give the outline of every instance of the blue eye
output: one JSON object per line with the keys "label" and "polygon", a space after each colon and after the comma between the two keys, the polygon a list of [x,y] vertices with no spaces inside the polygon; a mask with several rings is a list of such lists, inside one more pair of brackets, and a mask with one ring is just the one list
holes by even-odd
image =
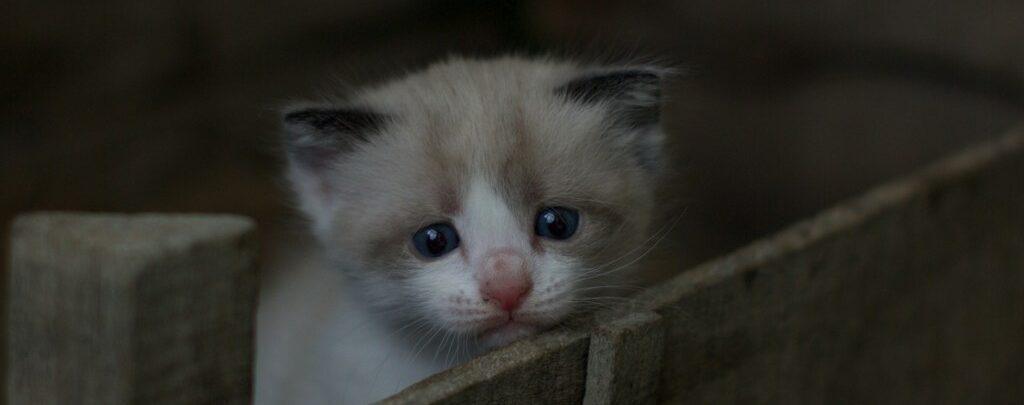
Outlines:
{"label": "blue eye", "polygon": [[434,258],[442,256],[455,249],[459,244],[459,238],[455,229],[452,225],[445,223],[437,223],[425,227],[416,232],[412,238],[414,246],[419,253],[425,257],[430,258]]}
{"label": "blue eye", "polygon": [[579,216],[578,212],[572,209],[563,207],[545,207],[540,210],[537,215],[535,225],[535,233],[542,237],[558,240],[562,240],[570,238],[576,231],[579,223]]}

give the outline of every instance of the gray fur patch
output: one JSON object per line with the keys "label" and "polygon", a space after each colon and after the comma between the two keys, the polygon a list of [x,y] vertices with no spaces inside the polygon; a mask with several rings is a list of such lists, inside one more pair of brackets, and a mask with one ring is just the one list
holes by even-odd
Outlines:
{"label": "gray fur patch", "polygon": [[352,145],[357,142],[366,142],[369,136],[380,131],[386,122],[386,115],[359,108],[305,108],[285,113],[283,120],[285,131],[285,144],[289,156],[298,163],[311,168],[319,168],[326,165],[339,154],[351,149]]}
{"label": "gray fur patch", "polygon": [[575,79],[557,88],[556,92],[565,96],[571,101],[588,105],[605,104],[609,106],[609,136],[617,136],[630,139],[630,147],[639,165],[650,172],[656,171],[659,164],[661,132],[650,128],[658,125],[660,121],[661,87],[662,76],[653,70],[630,69],[591,74]]}

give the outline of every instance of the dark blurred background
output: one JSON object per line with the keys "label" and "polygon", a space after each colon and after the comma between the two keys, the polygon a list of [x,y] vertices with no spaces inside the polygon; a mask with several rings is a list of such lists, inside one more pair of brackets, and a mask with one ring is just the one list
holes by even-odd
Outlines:
{"label": "dark blurred background", "polygon": [[673,159],[678,166],[664,201],[685,216],[655,258],[663,276],[725,252],[964,146],[998,135],[1024,117],[1024,2],[1013,0],[978,2],[937,2],[925,0],[800,0],[769,2],[726,0],[593,1],[416,1],[412,0],[252,2],[248,1],[6,0],[2,9],[0,74],[5,101],[0,112],[0,221],[6,224],[16,213],[31,210],[228,212],[254,216],[260,224],[265,253],[272,255],[297,233],[275,154],[276,108],[288,101],[334,92],[339,82],[358,84],[452,54],[491,55],[509,51],[655,56],[688,72],[669,89],[664,121],[674,144]]}

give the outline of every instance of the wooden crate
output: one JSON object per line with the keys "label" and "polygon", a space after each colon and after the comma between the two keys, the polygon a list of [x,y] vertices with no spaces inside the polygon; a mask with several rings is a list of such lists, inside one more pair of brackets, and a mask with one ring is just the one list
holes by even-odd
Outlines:
{"label": "wooden crate", "polygon": [[515,344],[425,380],[388,399],[386,403],[632,403],[636,402],[911,403],[1018,403],[1024,399],[1024,242],[1024,131],[1016,130],[1003,138],[969,150],[905,178],[887,184],[727,256],[704,264],[645,292],[618,313],[603,314],[568,331],[554,332]]}

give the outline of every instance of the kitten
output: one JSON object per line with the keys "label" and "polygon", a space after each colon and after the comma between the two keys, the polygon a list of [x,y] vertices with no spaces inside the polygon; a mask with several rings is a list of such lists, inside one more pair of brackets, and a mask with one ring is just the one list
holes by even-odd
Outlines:
{"label": "kitten", "polygon": [[619,285],[648,239],[663,135],[659,125],[660,89],[666,71],[652,66],[594,66],[554,60],[506,57],[483,60],[452,58],[400,79],[356,92],[342,102],[302,105],[283,114],[288,175],[301,208],[322,246],[326,265],[308,264],[289,285],[264,295],[261,305],[257,387],[257,403],[356,403],[382,399],[407,385],[479,353],[547,329],[609,294],[608,289]]}

